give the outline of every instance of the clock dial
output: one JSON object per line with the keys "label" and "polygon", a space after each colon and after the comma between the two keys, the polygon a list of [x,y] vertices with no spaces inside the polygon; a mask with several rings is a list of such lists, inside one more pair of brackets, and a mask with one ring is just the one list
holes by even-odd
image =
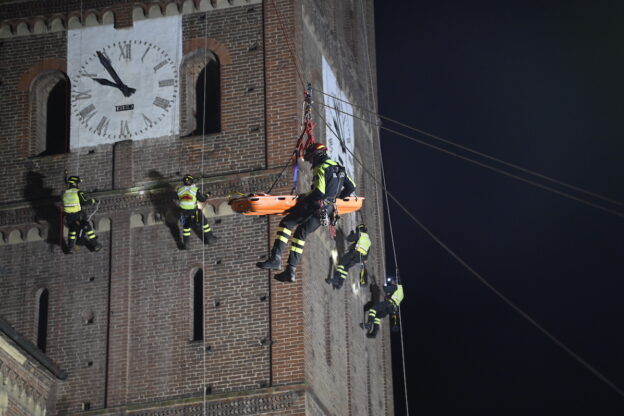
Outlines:
{"label": "clock dial", "polygon": [[83,129],[102,138],[114,141],[144,137],[164,120],[170,117],[178,96],[178,78],[177,65],[164,49],[149,41],[131,39],[112,43],[93,52],[83,59],[77,72],[72,79],[72,88],[71,99],[72,111]]}

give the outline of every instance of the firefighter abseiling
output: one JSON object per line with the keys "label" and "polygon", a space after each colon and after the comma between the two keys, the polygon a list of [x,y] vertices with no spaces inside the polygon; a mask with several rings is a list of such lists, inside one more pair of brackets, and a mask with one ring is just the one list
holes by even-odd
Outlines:
{"label": "firefighter abseiling", "polygon": [[65,223],[68,228],[68,238],[65,250],[66,254],[72,254],[78,240],[85,240],[85,244],[90,251],[99,251],[102,246],[97,240],[97,237],[82,208],[83,205],[92,205],[98,202],[95,198],[87,198],[84,192],[79,189],[78,184],[82,182],[79,176],[68,176],[65,181],[68,188],[62,194],[63,211]]}
{"label": "firefighter abseiling", "polygon": [[267,260],[256,263],[258,267],[265,269],[279,270],[281,266],[281,261],[283,249],[292,237],[291,246],[287,267],[283,272],[276,275],[275,279],[285,282],[291,282],[295,281],[296,268],[303,253],[306,237],[322,225],[326,225],[330,221],[329,218],[334,214],[336,198],[344,198],[352,194],[355,190],[355,184],[347,175],[343,166],[329,158],[326,145],[318,143],[311,143],[304,149],[304,160],[312,163],[313,175],[312,190],[299,196],[296,204],[280,222],[275,242]]}
{"label": "firefighter abseiling", "polygon": [[207,195],[200,191],[198,187],[194,184],[194,178],[190,175],[183,176],[183,185],[177,189],[178,202],[181,212],[180,220],[183,228],[183,244],[182,249],[187,250],[189,246],[192,226],[201,225],[201,233],[204,244],[212,243],[217,239],[213,233],[211,227],[202,211],[198,206],[198,202],[207,202]]}

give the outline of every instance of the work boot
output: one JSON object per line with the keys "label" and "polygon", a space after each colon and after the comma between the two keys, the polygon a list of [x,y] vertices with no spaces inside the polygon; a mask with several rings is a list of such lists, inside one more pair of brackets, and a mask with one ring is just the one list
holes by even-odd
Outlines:
{"label": "work boot", "polygon": [[102,247],[102,245],[95,239],[90,239],[92,240],[88,240],[86,244],[88,249],[93,252],[95,252],[99,251]]}
{"label": "work boot", "polygon": [[212,244],[216,242],[217,240],[217,238],[211,230],[210,232],[204,233],[203,236],[203,240],[204,244]]}
{"label": "work boot", "polygon": [[77,240],[73,239],[70,239],[72,240],[69,240],[65,248],[65,253],[68,254],[74,254],[75,241]]}
{"label": "work boot", "polygon": [[282,272],[274,276],[274,279],[278,280],[278,281],[290,283],[295,282],[296,267],[289,265],[287,265],[286,269]]}
{"label": "work boot", "polygon": [[184,236],[183,239],[182,250],[187,250],[189,249],[190,241],[190,237],[186,236]]}
{"label": "work boot", "polygon": [[95,244],[92,249],[93,252],[97,252],[101,250],[102,246],[100,243],[96,241]]}
{"label": "work boot", "polygon": [[258,262],[257,261],[256,266],[262,269],[273,270],[281,270],[281,253],[274,249],[272,249],[271,254],[266,261]]}

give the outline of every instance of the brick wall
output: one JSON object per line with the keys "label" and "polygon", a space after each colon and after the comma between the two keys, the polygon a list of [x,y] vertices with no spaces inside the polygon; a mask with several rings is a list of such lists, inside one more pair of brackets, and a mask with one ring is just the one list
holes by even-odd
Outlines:
{"label": "brick wall", "polygon": [[[70,377],[58,385],[58,414],[78,414],[86,403],[95,414],[161,415],[164,408],[172,414],[203,414],[203,387],[208,391],[206,406],[212,416],[231,408],[248,415],[261,411],[277,415],[326,414],[392,414],[388,336],[372,341],[366,339],[357,325],[369,291],[349,284],[338,293],[322,282],[330,274],[330,250],[344,251],[343,240],[331,241],[323,230],[309,238],[297,284],[287,285],[274,281],[271,274],[253,266],[264,257],[273,241],[278,218],[234,216],[223,202],[230,191],[265,191],[288,160],[301,127],[302,80],[321,81],[320,57],[323,53],[345,77],[345,88],[356,102],[366,103],[366,67],[347,64],[364,56],[355,20],[341,26],[342,16],[358,17],[358,11],[321,0],[266,0],[263,4],[214,0],[209,11],[183,14],[183,42],[191,47],[204,37],[219,48],[221,93],[221,132],[204,136],[168,137],[98,146],[64,155],[33,157],[33,116],[36,110],[26,81],[42,66],[36,62],[61,62],[66,59],[66,31],[10,37],[0,47],[3,60],[12,64],[0,67],[0,172],[0,274],[0,314],[35,341],[36,290],[47,288],[50,294],[48,354]],[[73,256],[62,255],[59,244],[59,218],[51,201],[62,192],[63,170],[82,176],[85,190],[93,191],[102,204],[94,218],[103,249],[96,254],[83,248]],[[213,190],[212,206],[205,209],[219,241],[205,248],[194,234],[189,251],[180,251],[172,192],[180,176],[187,173],[205,177],[204,190]],[[382,216],[378,203],[380,191],[358,168],[355,179],[368,199],[363,212],[376,246],[370,262],[377,275],[382,275]],[[1,11],[15,29],[18,19],[59,14],[65,19],[77,13],[79,0],[21,3]],[[204,341],[192,341],[192,276],[199,267],[204,271]],[[377,173],[377,134],[366,126],[356,124],[358,156]],[[83,1],[83,13],[114,11],[116,27],[129,25],[132,10],[126,1]],[[290,192],[287,176],[279,182],[273,193]],[[344,218],[342,237],[357,223],[356,218]],[[370,379],[383,380],[384,389],[370,387]],[[310,181],[309,172],[302,172],[302,187]],[[326,30],[325,16],[331,16],[333,30]],[[160,2],[162,12],[172,2]],[[138,185],[146,192],[130,191]]]}

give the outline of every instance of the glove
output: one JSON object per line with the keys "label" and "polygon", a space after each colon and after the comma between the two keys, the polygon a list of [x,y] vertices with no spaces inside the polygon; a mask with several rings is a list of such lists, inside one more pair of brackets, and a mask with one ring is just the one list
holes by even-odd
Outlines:
{"label": "glove", "polygon": [[99,202],[100,201],[94,198],[91,199],[91,204],[95,204]]}
{"label": "glove", "polygon": [[334,289],[340,289],[344,283],[344,278],[337,274],[335,274],[331,280],[331,283]]}

